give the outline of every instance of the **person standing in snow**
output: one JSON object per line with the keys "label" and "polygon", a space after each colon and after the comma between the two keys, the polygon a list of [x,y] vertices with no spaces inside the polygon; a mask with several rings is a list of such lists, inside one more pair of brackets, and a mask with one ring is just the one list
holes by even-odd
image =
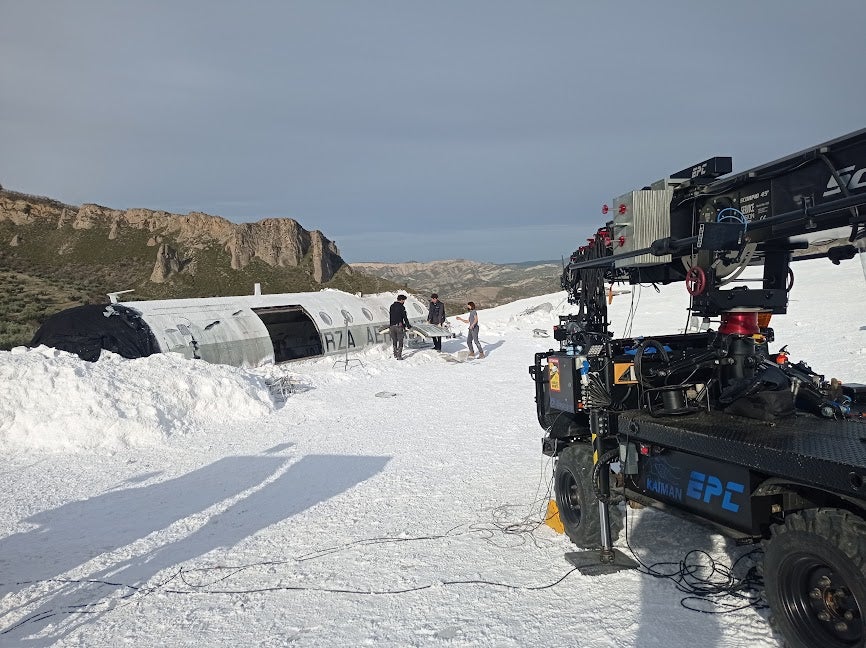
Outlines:
{"label": "person standing in snow", "polygon": [[411,328],[408,318],[404,303],[407,298],[402,294],[398,294],[395,302],[389,308],[390,322],[389,330],[392,342],[394,357],[398,360],[402,360],[402,354],[405,334],[405,330]]}
{"label": "person standing in snow", "polygon": [[478,349],[478,357],[482,358],[485,356],[478,337],[479,329],[478,317],[474,301],[467,302],[468,312],[468,320],[458,316],[456,319],[469,325],[467,335],[467,344],[469,352],[469,357],[475,357],[473,345],[473,340]]}
{"label": "person standing in snow", "polygon": [[[444,304],[440,302],[437,293],[432,293],[427,319],[428,323],[438,326],[443,326],[446,320]],[[441,336],[434,336],[433,339],[434,350],[440,351],[442,350],[441,343]]]}

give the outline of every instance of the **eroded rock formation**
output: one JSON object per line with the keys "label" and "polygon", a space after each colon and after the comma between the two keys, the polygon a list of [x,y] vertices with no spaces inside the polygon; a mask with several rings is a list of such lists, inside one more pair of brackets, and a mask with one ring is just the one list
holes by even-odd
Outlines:
{"label": "eroded rock formation", "polygon": [[[146,245],[157,249],[151,281],[163,283],[177,272],[190,271],[190,263],[195,251],[215,244],[223,248],[230,256],[232,269],[243,268],[256,258],[271,266],[297,266],[309,256],[312,277],[319,283],[328,282],[344,263],[335,244],[318,231],[306,231],[296,220],[271,218],[252,223],[233,223],[227,219],[198,212],[180,215],[163,211],[138,208],[125,210],[118,210],[94,204],[85,204],[77,207],[46,198],[0,190],[0,222],[7,221],[16,226],[43,224],[46,228],[61,229],[68,227],[77,230],[105,229],[107,241],[122,239],[126,230],[143,230],[150,234]],[[168,236],[178,247],[166,246],[162,240]]]}

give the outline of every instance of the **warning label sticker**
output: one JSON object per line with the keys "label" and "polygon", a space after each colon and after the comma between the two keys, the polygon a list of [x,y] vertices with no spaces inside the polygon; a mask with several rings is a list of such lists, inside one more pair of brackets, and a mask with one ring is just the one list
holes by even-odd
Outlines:
{"label": "warning label sticker", "polygon": [[635,384],[638,382],[633,363],[614,363],[614,384]]}
{"label": "warning label sticker", "polygon": [[550,379],[550,390],[558,392],[561,390],[560,383],[559,360],[558,358],[548,358],[548,363]]}

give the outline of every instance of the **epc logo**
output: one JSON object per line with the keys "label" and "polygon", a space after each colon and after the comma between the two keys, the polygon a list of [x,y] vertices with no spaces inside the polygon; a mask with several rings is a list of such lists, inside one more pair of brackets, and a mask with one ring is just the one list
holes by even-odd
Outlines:
{"label": "epc logo", "polygon": [[714,497],[722,497],[721,508],[736,513],[740,509],[739,505],[731,501],[732,493],[744,493],[745,487],[741,483],[729,481],[723,486],[722,482],[718,477],[711,475],[706,475],[697,471],[692,471],[690,477],[687,489],[687,496],[709,504]]}

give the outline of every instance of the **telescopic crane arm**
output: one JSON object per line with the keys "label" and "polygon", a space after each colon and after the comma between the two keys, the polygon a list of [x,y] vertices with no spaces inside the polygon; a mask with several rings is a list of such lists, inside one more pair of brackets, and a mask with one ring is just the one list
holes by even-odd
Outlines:
{"label": "telescopic crane arm", "polygon": [[[784,314],[792,277],[790,266],[792,251],[807,248],[816,237],[843,228],[848,241],[809,257],[825,256],[836,263],[866,248],[866,128],[770,163],[731,176],[731,157],[714,157],[614,200],[612,209],[606,205],[602,211],[614,216],[589,239],[587,244],[574,252],[561,280],[572,301],[579,305],[587,327],[606,333],[605,283],[669,283],[683,280],[693,299],[692,310],[698,316],[716,316],[737,309],[751,309]],[[722,289],[736,278],[746,266],[761,264],[764,269],[761,288]]]}

